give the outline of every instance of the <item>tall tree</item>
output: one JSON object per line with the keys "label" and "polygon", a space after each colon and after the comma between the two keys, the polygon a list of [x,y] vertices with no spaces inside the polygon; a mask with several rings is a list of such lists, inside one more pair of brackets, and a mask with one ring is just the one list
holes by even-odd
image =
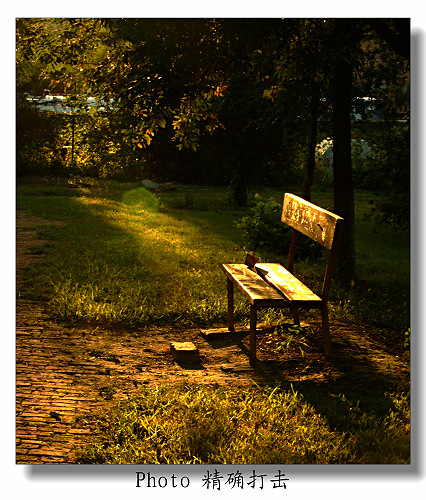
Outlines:
{"label": "tall tree", "polygon": [[335,50],[333,73],[333,168],[334,190],[334,211],[345,219],[336,272],[340,279],[345,283],[349,283],[355,278],[355,208],[352,172],[351,143],[352,82],[354,66],[354,62],[357,58],[358,45],[363,35],[362,27],[357,20],[349,19],[337,19],[332,33],[332,40]]}
{"label": "tall tree", "polygon": [[[354,70],[363,71],[360,67],[364,61],[364,55],[359,43],[374,29],[384,41],[390,45],[392,49],[404,57],[409,57],[409,23],[405,20],[335,19],[332,34],[332,41],[334,48],[333,91],[333,165],[334,187],[334,211],[345,219],[342,241],[337,266],[338,277],[345,283],[350,284],[355,277],[356,268],[355,249],[355,212],[351,154],[351,133],[352,89]],[[376,49],[376,73],[380,73],[377,53],[380,49],[380,44]],[[383,80],[379,83],[383,86]]]}

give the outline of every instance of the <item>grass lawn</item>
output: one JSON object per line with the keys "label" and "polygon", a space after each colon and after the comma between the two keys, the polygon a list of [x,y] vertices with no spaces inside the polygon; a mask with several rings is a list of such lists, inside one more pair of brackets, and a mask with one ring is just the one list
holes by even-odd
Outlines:
{"label": "grass lawn", "polygon": [[[45,229],[43,237],[55,239],[55,245],[41,265],[29,271],[34,288],[27,289],[26,293],[32,297],[42,297],[47,300],[54,316],[69,321],[80,319],[120,322],[131,326],[177,322],[184,324],[205,324],[223,320],[224,311],[223,277],[218,264],[243,258],[244,250],[235,235],[233,224],[234,212],[188,210],[169,208],[167,204],[145,189],[123,184],[97,182],[93,188],[84,188],[77,193],[65,186],[57,186],[54,192],[35,185],[18,188],[18,206],[40,216],[65,221],[63,228]],[[170,203],[179,202],[179,191]]]}
{"label": "grass lawn", "polygon": [[[178,186],[176,190],[155,195],[138,184],[91,180],[90,186],[72,189],[64,181],[18,180],[17,191],[17,209],[31,215],[63,222],[60,226],[44,226],[39,230],[42,238],[53,243],[44,246],[45,256],[38,264],[26,269],[26,285],[19,293],[27,299],[45,301],[52,317],[67,323],[82,321],[122,324],[130,329],[150,325],[211,326],[226,324],[226,286],[220,263],[241,262],[247,250],[259,252],[256,248],[246,247],[235,224],[247,211],[229,205],[225,189]],[[386,395],[386,403],[382,408],[376,401],[349,401],[343,393],[314,407],[298,392],[263,389],[241,392],[183,386],[146,391],[134,400],[124,402],[106,418],[99,419],[99,443],[82,454],[82,462],[99,463],[275,463],[409,463],[409,397],[401,391]],[[330,314],[340,320],[359,322],[381,329],[385,341],[402,355],[407,347],[409,320],[409,233],[375,225],[367,216],[374,196],[364,192],[356,192],[357,279],[349,293],[333,282],[330,300]],[[324,268],[321,263],[302,262],[295,268],[299,275],[320,287]],[[235,321],[243,325],[248,321],[248,309],[240,294],[235,294]],[[332,210],[332,193],[313,192],[313,202]],[[285,321],[287,312],[264,311],[259,320]],[[261,251],[261,260],[285,262],[286,256]],[[264,188],[258,194],[282,201],[283,192]],[[225,429],[239,428],[232,438]],[[276,451],[276,442],[288,444]],[[198,445],[202,434],[203,446]]]}
{"label": "grass lawn", "polygon": [[[47,183],[39,182],[17,184],[17,207],[33,214],[66,222],[65,226],[44,229],[44,237],[56,241],[41,264],[30,270],[32,286],[26,290],[27,296],[47,299],[54,317],[70,321],[78,319],[116,321],[129,325],[178,322],[182,324],[211,325],[225,320],[226,307],[220,263],[241,262],[247,250],[259,252],[256,248],[246,247],[235,224],[245,212],[227,204],[226,191],[220,188],[194,188],[179,186],[175,191],[162,193],[158,196],[137,185],[103,181],[92,181],[92,187],[70,189],[65,182]],[[373,224],[364,218],[370,207],[371,195],[360,192],[356,196],[357,218],[357,253],[358,279],[351,294],[333,285],[330,299],[331,313],[358,321],[370,321],[390,331],[404,333],[409,326],[409,234]],[[322,279],[323,263],[300,263],[295,271],[319,288]],[[331,208],[331,193],[314,193],[313,202]],[[236,319],[242,321],[247,317],[245,303],[236,298]],[[286,256],[262,251],[261,260],[285,262]],[[263,188],[259,193],[266,197],[273,196],[282,201],[283,193]]]}
{"label": "grass lawn", "polygon": [[382,416],[372,415],[340,395],[334,409],[340,408],[338,422],[334,425],[300,394],[296,391],[283,391],[278,388],[233,389],[212,389],[183,384],[176,387],[160,386],[154,389],[142,388],[139,395],[123,402],[105,417],[97,419],[97,441],[80,452],[79,463],[129,464],[133,463],[166,464],[349,464],[408,463],[410,450],[409,427],[410,418],[409,403],[406,396],[391,396],[391,409]]}

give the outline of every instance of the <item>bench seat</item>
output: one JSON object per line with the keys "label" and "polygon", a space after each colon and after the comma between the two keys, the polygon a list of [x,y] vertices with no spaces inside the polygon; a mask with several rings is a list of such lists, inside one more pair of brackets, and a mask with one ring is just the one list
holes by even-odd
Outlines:
{"label": "bench seat", "polygon": [[243,294],[245,294],[251,304],[260,307],[283,307],[285,302],[282,296],[273,288],[267,283],[255,272],[251,270],[244,264],[222,264],[222,268],[229,279],[236,284]]}
{"label": "bench seat", "polygon": [[287,300],[291,302],[293,306],[298,307],[320,308],[322,299],[314,293],[304,284],[293,275],[285,268],[281,265],[277,263],[264,263],[260,264],[256,264],[255,269],[260,276],[270,285],[282,293]]}
{"label": "bench seat", "polygon": [[263,263],[255,265],[255,271],[251,270],[244,264],[222,264],[223,269],[228,278],[236,284],[242,293],[246,295],[251,304],[260,307],[286,307],[290,305],[297,307],[320,308],[322,300],[305,285],[288,271],[281,265],[277,263]]}

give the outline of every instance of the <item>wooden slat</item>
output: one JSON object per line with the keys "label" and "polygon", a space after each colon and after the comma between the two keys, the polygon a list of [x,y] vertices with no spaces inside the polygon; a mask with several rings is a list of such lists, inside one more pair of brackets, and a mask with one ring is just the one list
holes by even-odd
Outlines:
{"label": "wooden slat", "polygon": [[263,263],[261,264],[256,264],[255,269],[267,283],[279,290],[294,306],[301,306],[318,307],[322,303],[321,299],[299,280],[286,269],[278,263]]}
{"label": "wooden slat", "polygon": [[286,307],[286,300],[273,288],[269,285],[255,272],[251,270],[244,264],[222,264],[223,269],[228,278],[234,282],[238,287],[248,298],[251,304],[260,307]]}
{"label": "wooden slat", "polygon": [[301,233],[309,237],[318,243],[330,250],[333,245],[334,236],[337,224],[344,219],[303,199],[292,194],[286,193],[284,199],[282,216],[281,220]]}

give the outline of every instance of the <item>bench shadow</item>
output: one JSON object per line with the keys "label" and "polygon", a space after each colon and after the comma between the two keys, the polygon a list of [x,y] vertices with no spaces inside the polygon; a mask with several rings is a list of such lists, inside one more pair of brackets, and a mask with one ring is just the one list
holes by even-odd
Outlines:
{"label": "bench shadow", "polygon": [[[258,354],[256,363],[251,366],[251,379],[261,386],[279,387],[283,390],[289,390],[300,393],[304,400],[313,406],[315,410],[326,418],[332,428],[339,428],[340,424],[335,415],[345,415],[349,422],[354,407],[369,414],[384,415],[394,408],[391,393],[405,388],[409,392],[409,370],[403,371],[404,362],[388,370],[385,362],[380,360],[380,355],[389,356],[389,363],[394,358],[391,353],[386,353],[385,348],[372,339],[371,341],[377,351],[376,356],[373,355],[373,348],[370,350],[357,344],[355,335],[344,337],[350,327],[346,327],[343,333],[334,337],[333,344],[333,355],[330,361],[326,359],[322,349],[321,332],[317,331],[310,339],[310,346],[305,356],[281,357],[269,355],[267,351],[259,348],[263,334],[268,332],[268,328],[258,330]],[[237,347],[249,363],[249,333],[248,329],[232,332],[219,328],[217,332],[204,337],[213,349]]]}
{"label": "bench shadow", "polygon": [[201,330],[201,335],[208,343],[212,349],[219,349],[233,346],[241,344],[243,348],[242,340],[248,336],[249,336],[249,330],[246,328],[239,328],[234,331],[230,331],[226,328],[216,328],[218,329],[206,330]]}
{"label": "bench shadow", "polygon": [[181,368],[185,370],[191,370],[195,371],[206,370],[206,368],[202,363],[201,361],[197,362],[190,362],[176,361],[175,359],[175,363]]}

